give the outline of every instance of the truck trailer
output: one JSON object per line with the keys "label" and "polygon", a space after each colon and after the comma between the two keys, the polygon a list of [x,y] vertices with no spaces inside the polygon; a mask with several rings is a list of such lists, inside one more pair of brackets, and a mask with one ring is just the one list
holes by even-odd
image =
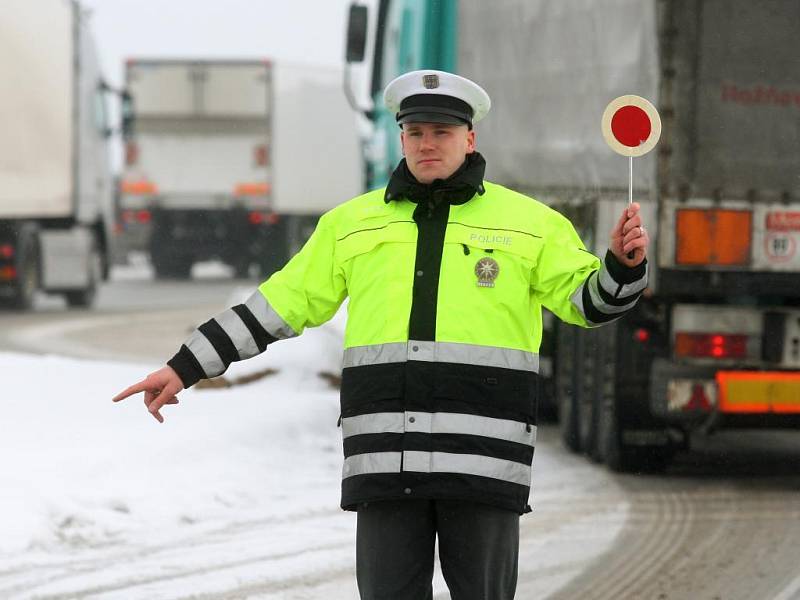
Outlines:
{"label": "truck trailer", "polygon": [[68,0],[44,0],[34,3],[21,0],[4,2],[0,23],[0,79],[5,83],[0,99],[0,198],[0,305],[24,309],[31,308],[37,290],[64,295],[70,306],[90,306],[100,281],[108,276],[109,233],[112,222],[112,180],[108,151],[109,126],[106,105],[109,90],[102,80],[87,18],[78,3]]}
{"label": "truck trailer", "polygon": [[126,141],[125,167],[120,186],[121,241],[128,249],[148,252],[157,277],[187,277],[194,262],[216,258],[234,267],[238,276],[247,276],[254,265],[266,276],[282,266],[307,238],[322,212],[359,192],[361,182],[359,150],[354,116],[347,106],[341,87],[341,73],[336,69],[259,60],[131,59],[126,64],[126,88],[133,99],[133,132]]}
{"label": "truck trailer", "polygon": [[372,126],[363,147],[373,186],[382,185],[400,158],[396,123],[383,107],[379,92],[397,74],[420,67],[453,71],[478,81],[492,97],[493,111],[477,126],[477,149],[487,156],[487,178],[537,198],[568,215],[593,253],[604,254],[612,226],[628,200],[628,161],[608,149],[599,128],[604,107],[619,95],[636,94],[651,100],[660,112],[663,127],[660,144],[649,155],[634,159],[633,197],[640,202],[652,241],[648,258],[649,286],[633,314],[597,330],[555,323],[550,337],[554,387],[564,444],[618,471],[657,470],[666,467],[677,450],[688,448],[692,437],[724,428],[800,428],[800,170],[800,73],[793,43],[800,23],[800,4],[792,0],[575,0],[525,0],[489,3],[472,0],[383,0],[352,4],[347,50],[354,81],[368,88],[350,95],[372,100],[360,107]]}

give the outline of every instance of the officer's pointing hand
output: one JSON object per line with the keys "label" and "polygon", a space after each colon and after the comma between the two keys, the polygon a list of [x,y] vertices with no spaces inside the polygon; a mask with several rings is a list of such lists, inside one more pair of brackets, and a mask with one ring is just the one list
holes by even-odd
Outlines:
{"label": "officer's pointing hand", "polygon": [[159,411],[166,404],[175,404],[179,402],[176,395],[184,389],[181,379],[171,367],[166,366],[148,375],[145,379],[131,386],[113,398],[114,403],[140,392],[144,392],[144,403],[148,410],[162,424],[164,420]]}
{"label": "officer's pointing hand", "polygon": [[629,267],[637,266],[645,259],[649,242],[649,236],[642,222],[639,204],[634,202],[624,210],[620,218],[611,233],[610,249],[619,262]]}

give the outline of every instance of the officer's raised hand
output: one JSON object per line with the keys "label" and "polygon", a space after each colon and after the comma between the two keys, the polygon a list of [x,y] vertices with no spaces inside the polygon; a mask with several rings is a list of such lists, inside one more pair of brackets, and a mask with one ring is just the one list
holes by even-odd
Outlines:
{"label": "officer's raised hand", "polygon": [[164,420],[159,410],[166,404],[178,404],[177,394],[184,389],[183,383],[175,371],[170,366],[166,366],[150,374],[143,380],[129,387],[114,397],[112,401],[117,402],[139,392],[144,392],[144,403],[148,410],[162,424]]}
{"label": "officer's raised hand", "polygon": [[649,236],[642,222],[639,203],[634,203],[625,208],[620,218],[611,233],[610,249],[619,262],[629,267],[634,267],[640,264],[645,259],[649,242]]}

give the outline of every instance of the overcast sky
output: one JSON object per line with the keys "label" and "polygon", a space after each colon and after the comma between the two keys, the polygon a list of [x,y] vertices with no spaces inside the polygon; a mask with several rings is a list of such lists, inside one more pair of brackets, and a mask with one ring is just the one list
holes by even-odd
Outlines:
{"label": "overcast sky", "polygon": [[118,85],[122,82],[124,60],[130,57],[261,58],[326,65],[341,65],[343,61],[347,10],[350,0],[81,0],[82,7],[92,10],[91,25],[100,54],[104,73],[109,82]]}

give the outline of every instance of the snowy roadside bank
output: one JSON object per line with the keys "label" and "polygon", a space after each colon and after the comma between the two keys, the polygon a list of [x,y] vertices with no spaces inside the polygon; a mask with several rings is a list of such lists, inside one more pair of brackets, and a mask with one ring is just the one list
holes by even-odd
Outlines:
{"label": "snowy roadside bank", "polygon": [[262,519],[266,514],[311,510],[322,505],[337,507],[341,457],[339,432],[335,426],[338,415],[338,394],[317,373],[338,370],[340,351],[339,322],[307,333],[297,340],[291,340],[248,362],[233,365],[227,375],[233,379],[270,367],[279,373],[236,388],[189,390],[180,395],[181,403],[165,412],[166,421],[162,426],[149,416],[138,398],[115,405],[109,400],[117,392],[159,366],[0,353],[0,369],[4,374],[0,450],[4,483],[0,501],[0,563],[22,552],[67,544],[93,546],[155,536],[169,537],[189,527],[200,527],[252,511]]}

